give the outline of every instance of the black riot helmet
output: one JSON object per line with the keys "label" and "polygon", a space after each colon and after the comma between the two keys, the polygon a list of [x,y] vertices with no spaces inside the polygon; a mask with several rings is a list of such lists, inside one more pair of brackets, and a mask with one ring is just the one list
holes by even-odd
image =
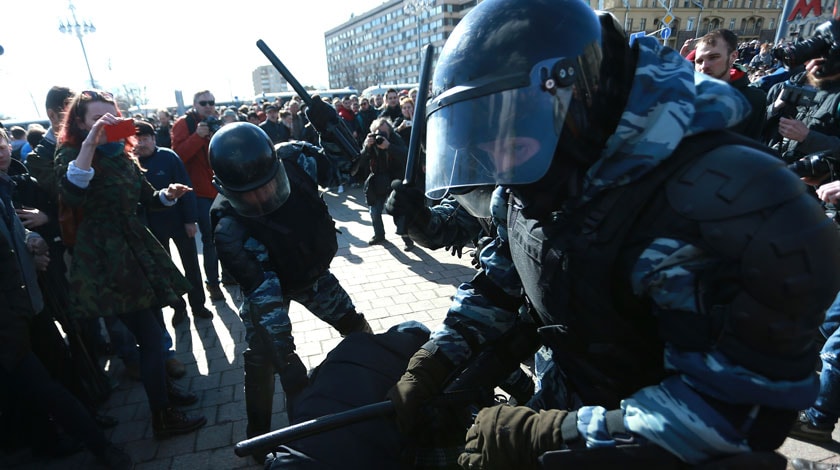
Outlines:
{"label": "black riot helmet", "polygon": [[210,164],[215,174],[214,183],[221,193],[228,199],[235,210],[243,216],[254,217],[272,212],[281,206],[288,199],[290,191],[289,183],[284,167],[277,157],[272,141],[264,131],[257,126],[246,122],[238,122],[225,125],[211,137],[209,145],[209,156]]}
{"label": "black riot helmet", "polygon": [[435,69],[427,112],[426,169],[426,187],[429,198],[442,198],[448,190],[457,198],[474,188],[501,185],[513,187],[531,186],[539,182],[543,190],[554,191],[574,174],[579,175],[597,159],[608,136],[614,131],[626,98],[626,86],[621,86],[624,99],[614,99],[617,92],[607,85],[619,82],[611,71],[602,69],[605,63],[602,24],[606,24],[618,48],[617,65],[623,68],[628,59],[626,38],[612,16],[602,18],[581,0],[486,0],[471,10],[457,26],[443,47]]}

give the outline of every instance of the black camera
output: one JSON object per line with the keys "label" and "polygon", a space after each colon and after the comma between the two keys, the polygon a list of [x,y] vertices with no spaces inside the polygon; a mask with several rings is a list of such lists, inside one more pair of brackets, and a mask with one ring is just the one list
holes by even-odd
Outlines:
{"label": "black camera", "polygon": [[382,144],[386,141],[386,137],[379,133],[380,132],[376,132],[372,134],[369,134],[374,137],[374,141],[377,146]]}
{"label": "black camera", "polygon": [[786,81],[783,85],[782,91],[779,98],[787,104],[793,107],[801,106],[808,107],[812,105],[818,90],[812,86],[806,85],[799,85]]}
{"label": "black camera", "polygon": [[838,162],[834,155],[834,151],[828,150],[812,154],[806,156],[789,164],[787,167],[800,177],[817,177],[829,174],[834,175]]}
{"label": "black camera", "polygon": [[834,19],[824,23],[817,27],[813,37],[800,42],[777,47],[772,52],[773,57],[782,61],[787,68],[795,67],[803,64],[812,59],[823,57],[825,61],[815,75],[819,77],[840,73],[840,35],[840,20]]}
{"label": "black camera", "polygon": [[211,134],[215,133],[222,127],[223,123],[219,118],[214,115],[211,115],[204,119],[202,122],[206,123],[209,129]]}

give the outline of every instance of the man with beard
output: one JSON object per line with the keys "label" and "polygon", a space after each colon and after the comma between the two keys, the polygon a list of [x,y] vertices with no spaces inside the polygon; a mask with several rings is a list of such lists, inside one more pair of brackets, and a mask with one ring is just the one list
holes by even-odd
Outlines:
{"label": "man with beard", "polygon": [[[768,129],[778,129],[778,135],[782,138],[768,143],[782,155],[789,153],[791,159],[800,158],[813,153],[837,147],[840,136],[840,82],[840,64],[828,62],[821,57],[807,62],[804,71],[795,75],[787,82],[779,83],[773,86],[768,93],[767,122]],[[791,87],[788,82],[796,84],[806,84],[816,89],[816,93],[810,103],[805,103],[800,100],[793,101],[792,97],[798,95],[789,91],[785,94],[785,89]]]}

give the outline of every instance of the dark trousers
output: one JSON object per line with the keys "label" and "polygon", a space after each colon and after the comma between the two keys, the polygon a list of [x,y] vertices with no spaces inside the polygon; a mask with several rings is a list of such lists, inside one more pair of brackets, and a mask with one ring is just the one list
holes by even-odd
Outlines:
{"label": "dark trousers", "polygon": [[[196,240],[187,236],[185,231],[182,230],[179,234],[171,235],[172,234],[152,232],[171,256],[169,243],[170,239],[174,242],[178,251],[185,276],[192,286],[188,294],[189,303],[191,307],[198,307],[204,305],[206,299],[198,260]],[[181,308],[185,306],[183,304],[172,306],[176,308]]]}
{"label": "dark trousers", "polygon": [[213,240],[212,228],[209,213],[214,199],[210,198],[196,197],[197,204],[198,224],[202,242],[202,251],[204,263],[205,276],[207,284],[219,284],[219,262],[215,246]]}
{"label": "dark trousers", "polygon": [[158,309],[145,309],[118,316],[136,338],[140,354],[140,374],[147,396],[150,408],[153,413],[169,406],[166,378],[164,348],[162,342],[162,326],[157,317]]}
{"label": "dark trousers", "polygon": [[26,404],[29,408],[47,413],[70,435],[84,442],[88,449],[95,454],[102,454],[107,444],[107,440],[84,405],[59,383],[51,378],[47,370],[33,352],[29,351],[11,371],[0,366],[0,382],[14,403]]}

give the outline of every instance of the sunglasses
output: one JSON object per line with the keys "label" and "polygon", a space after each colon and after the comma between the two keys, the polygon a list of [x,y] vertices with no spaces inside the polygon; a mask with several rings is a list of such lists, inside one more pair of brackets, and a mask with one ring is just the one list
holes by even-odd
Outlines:
{"label": "sunglasses", "polygon": [[206,100],[208,101],[203,100],[202,101],[198,101],[198,104],[201,106],[213,106],[215,105],[215,101],[213,100]]}
{"label": "sunglasses", "polygon": [[85,90],[80,93],[81,99],[86,100],[95,100],[97,99],[107,101],[113,101],[113,95],[109,92],[101,91]]}

